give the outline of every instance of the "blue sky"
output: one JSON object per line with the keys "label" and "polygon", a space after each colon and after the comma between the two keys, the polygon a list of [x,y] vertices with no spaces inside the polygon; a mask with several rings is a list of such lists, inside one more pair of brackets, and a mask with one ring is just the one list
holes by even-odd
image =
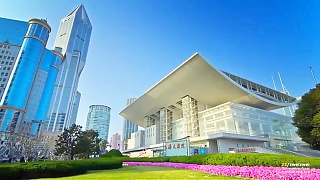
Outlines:
{"label": "blue sky", "polygon": [[89,105],[94,104],[103,104],[112,107],[110,134],[121,133],[123,120],[118,114],[125,106],[126,98],[140,96],[147,90],[194,53],[198,52],[213,65],[220,69],[267,86],[273,88],[271,76],[275,77],[277,88],[281,87],[276,73],[280,72],[285,85],[293,96],[300,96],[315,86],[308,67],[312,66],[316,75],[320,81],[320,1],[274,0],[229,0],[225,1],[221,0],[125,0],[86,1],[67,0],[1,0],[0,15],[2,17],[27,21],[29,19],[34,17],[47,19],[52,28],[52,32],[47,47],[52,48],[60,20],[80,4],[84,4],[92,24],[93,29],[86,66],[82,74],[78,90],[82,93],[77,122],[84,126]]}

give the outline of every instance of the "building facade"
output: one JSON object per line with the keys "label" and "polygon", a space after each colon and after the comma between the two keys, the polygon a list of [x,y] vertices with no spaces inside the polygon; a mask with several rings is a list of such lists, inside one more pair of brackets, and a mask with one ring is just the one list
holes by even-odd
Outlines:
{"label": "building facade", "polygon": [[89,112],[87,118],[86,126],[86,130],[93,130],[98,131],[99,135],[99,138],[101,138],[108,141],[109,128],[110,124],[110,120],[111,116],[110,117],[111,109],[111,108],[107,106],[103,105],[91,105],[89,108]]}
{"label": "building facade", "polygon": [[76,95],[80,76],[85,65],[88,51],[92,28],[89,18],[83,5],[82,4],[64,18],[61,21],[57,36],[54,43],[54,47],[61,47],[61,52],[65,57],[64,61],[61,66],[57,79],[56,79],[54,91],[49,110],[47,115],[45,131],[48,133],[53,132],[62,132],[64,128],[68,128],[75,122],[74,118],[77,110],[76,104],[77,98],[81,97]]}
{"label": "building facade", "polygon": [[139,131],[132,133],[130,139],[128,139],[128,149],[135,149],[140,147],[144,147],[145,145],[145,131],[143,130],[139,130]]}
{"label": "building facade", "polygon": [[21,21],[3,18],[0,18],[0,26],[3,28],[0,28],[0,99],[2,98],[4,91],[5,88],[8,82],[9,78],[11,74],[19,52],[25,36],[27,32],[29,26],[28,22]]}
{"label": "building facade", "polygon": [[81,93],[77,91],[76,97],[75,99],[74,106],[70,122],[71,126],[73,124],[76,124],[77,116],[80,103],[81,95]]}
{"label": "building facade", "polygon": [[[132,122],[128,120],[124,119],[123,125],[123,129],[122,133],[123,143],[122,142],[123,146],[122,148],[123,150],[127,149],[128,139],[132,138],[131,137],[131,134],[138,131],[138,125],[137,125]],[[136,99],[137,98],[128,98],[126,104],[126,106],[128,106],[133,103]]]}
{"label": "building facade", "polygon": [[[139,148],[163,147],[164,143],[171,142],[183,139],[189,139],[191,147],[206,147],[208,153],[216,153],[220,152],[225,153],[238,151],[239,149],[251,147],[263,149],[266,151],[271,148],[280,148],[294,151],[296,142],[301,142],[296,133],[296,129],[292,124],[292,117],[272,112],[274,110],[297,105],[297,99],[288,95],[226,72],[215,69],[197,53],[196,53],[130,105],[120,112],[120,115],[136,124],[145,128],[145,147]],[[136,149],[139,147],[128,144],[128,152],[132,149]],[[175,87],[178,81],[179,87]]]}
{"label": "building facade", "polygon": [[113,134],[110,139],[110,141],[111,149],[115,149],[121,151],[121,135],[117,133],[115,134]]}
{"label": "building facade", "polygon": [[33,137],[37,137],[42,128],[43,122],[46,115],[52,94],[52,90],[55,84],[51,82],[56,80],[59,65],[63,57],[58,48],[54,50],[49,50],[45,48],[51,29],[46,20],[36,19],[31,19],[26,33],[14,64],[0,103],[0,114],[1,132],[7,132],[18,133]]}

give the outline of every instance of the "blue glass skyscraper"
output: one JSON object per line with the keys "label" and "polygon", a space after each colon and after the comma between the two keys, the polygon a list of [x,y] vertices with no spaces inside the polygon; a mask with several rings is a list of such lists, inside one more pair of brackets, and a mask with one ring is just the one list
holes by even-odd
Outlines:
{"label": "blue glass skyscraper", "polygon": [[[52,92],[50,93],[50,80],[55,79],[57,72],[51,69],[57,64],[59,67],[62,56],[59,50],[50,51],[45,48],[51,29],[46,20],[32,19],[29,22],[29,26],[21,46],[17,59],[14,66],[3,96],[1,100],[0,109],[0,121],[1,125],[0,127],[2,132],[9,132],[20,133],[28,135],[35,136],[41,125],[45,117],[40,117],[41,111],[45,110],[48,103],[41,102],[42,95],[44,97],[51,98]],[[37,116],[38,120],[35,119]]]}
{"label": "blue glass skyscraper", "polygon": [[62,54],[65,55],[65,59],[61,66],[56,82],[54,91],[47,117],[45,130],[47,134],[62,132],[64,128],[68,128],[71,124],[75,122],[75,116],[77,109],[76,103],[77,99],[77,90],[80,76],[85,65],[92,28],[90,21],[83,5],[82,4],[64,18],[61,21],[57,36],[53,47],[62,47]]}

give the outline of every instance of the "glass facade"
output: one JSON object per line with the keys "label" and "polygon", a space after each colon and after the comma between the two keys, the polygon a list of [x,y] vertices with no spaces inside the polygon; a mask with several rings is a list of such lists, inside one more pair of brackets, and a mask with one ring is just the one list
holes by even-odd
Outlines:
{"label": "glass facade", "polygon": [[92,28],[91,24],[83,5],[82,4],[61,21],[56,40],[53,46],[62,48],[62,52],[65,56],[64,62],[62,64],[56,81],[52,99],[47,116],[47,123],[45,129],[50,132],[62,132],[64,128],[68,128],[71,124],[75,122],[74,116],[77,112],[76,102],[77,100],[77,91],[79,79],[86,62],[86,58],[90,40]]}
{"label": "glass facade", "polygon": [[71,126],[73,124],[76,124],[77,115],[80,102],[81,97],[81,93],[77,91],[76,97],[75,99],[74,106],[70,122]]}
{"label": "glass facade", "polygon": [[24,36],[25,36],[29,26],[28,22],[21,21],[3,18],[0,18],[0,42],[10,41],[10,44],[17,45],[21,46],[21,45],[24,40]]}
{"label": "glass facade", "polygon": [[[2,70],[11,70],[7,74],[11,76],[8,78],[8,82],[1,100],[0,119],[1,127],[1,131],[18,133],[28,135],[35,137],[39,133],[43,119],[45,119],[58,71],[62,58],[61,49],[58,49],[51,51],[45,48],[51,29],[45,20],[35,19],[31,19],[29,22],[29,26],[23,35],[17,32],[16,36],[24,37],[24,40],[21,42],[21,46],[17,45],[6,45],[6,48],[10,47],[11,51],[16,53],[18,57],[11,56],[8,60],[3,62]],[[20,43],[18,37],[10,42]],[[6,44],[1,44],[4,49]],[[9,43],[8,39],[5,43]]]}
{"label": "glass facade", "polygon": [[[52,51],[46,50],[42,59],[42,61],[38,70],[37,76],[37,80],[35,82],[34,86],[35,88],[33,92],[35,95],[41,92],[41,96],[38,95],[40,98],[38,102],[37,110],[34,116],[34,120],[40,123],[36,124],[33,124],[31,131],[31,135],[36,135],[42,128],[41,126],[45,119],[47,114],[51,99],[54,88],[55,82],[59,71],[59,67],[61,63],[63,57],[60,53],[61,49],[57,48],[56,49]],[[36,87],[40,89],[37,91]],[[35,99],[37,98],[32,98]]]}
{"label": "glass facade", "polygon": [[[123,140],[130,139],[132,133],[137,132],[138,130],[138,125],[137,125],[132,122],[128,120],[124,119],[123,126],[123,132],[122,134]],[[126,105],[128,106],[136,100],[136,98],[129,98],[128,100],[127,98],[127,103]]]}
{"label": "glass facade", "polygon": [[0,99],[2,98],[5,88],[7,85],[9,78],[11,74],[18,55],[21,46],[12,44],[11,43],[10,41],[6,40],[6,41],[2,43],[0,41]]}
{"label": "glass facade", "polygon": [[101,105],[91,105],[89,108],[89,112],[87,118],[86,126],[86,130],[91,130],[89,129],[95,130],[99,132],[99,138],[101,138],[108,141],[109,128],[110,122],[110,114],[111,108],[107,106]]}

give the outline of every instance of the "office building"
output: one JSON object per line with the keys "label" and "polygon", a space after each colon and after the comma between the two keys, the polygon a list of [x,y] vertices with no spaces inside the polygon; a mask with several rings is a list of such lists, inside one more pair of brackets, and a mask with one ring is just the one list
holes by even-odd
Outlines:
{"label": "office building", "polygon": [[[45,48],[48,40],[51,29],[46,20],[38,19],[32,19],[28,21],[29,26],[22,43],[18,39],[15,41],[18,45],[13,48],[13,55],[17,54],[16,51],[19,50],[13,68],[9,61],[7,67],[5,62],[2,70],[12,67],[12,72],[9,78],[0,103],[0,114],[1,132],[9,132],[22,134],[36,138],[41,130],[50,102],[55,80],[57,76],[59,66],[63,57],[60,50],[58,47],[53,50],[49,50]],[[22,29],[24,29],[24,23],[22,23]],[[3,43],[2,49],[6,46]],[[9,44],[10,40],[5,42]]]}
{"label": "office building", "polygon": [[[270,112],[273,110],[296,105],[297,99],[288,95],[266,87],[259,84],[217,69],[212,66],[205,60],[197,52],[131,104],[121,111],[120,115],[136,124],[145,128],[145,147],[130,146],[125,152],[132,152],[146,148],[165,148],[163,144],[181,139],[188,139],[192,147],[206,147],[209,153],[225,153],[238,151],[241,148],[255,147],[255,151],[270,148],[281,148],[289,150],[295,150],[295,140],[299,139],[296,133],[296,129],[292,124],[292,117]],[[166,149],[167,154],[172,150]],[[137,142],[133,144],[141,144]]]}
{"label": "office building", "polygon": [[83,5],[81,5],[61,20],[60,26],[54,43],[54,47],[62,47],[61,53],[66,56],[61,66],[58,76],[55,83],[55,87],[47,116],[47,120],[45,130],[49,134],[52,132],[62,132],[64,128],[68,128],[75,122],[74,118],[77,110],[76,104],[77,98],[77,90],[80,76],[85,65],[92,30],[92,26],[86,11]]}
{"label": "office building", "polygon": [[121,135],[117,133],[115,134],[113,134],[110,139],[111,150],[112,149],[122,150],[121,149]]}
{"label": "office building", "polygon": [[[123,129],[122,133],[123,143],[122,142],[123,146],[122,149],[125,150],[127,149],[128,139],[132,138],[131,137],[131,134],[138,131],[138,125],[137,125],[132,122],[128,120],[124,119],[123,124]],[[136,99],[137,98],[128,98],[127,101],[126,106],[128,106],[133,103]]]}
{"label": "office building", "polygon": [[90,130],[91,129],[99,132],[99,138],[101,138],[108,141],[109,128],[110,124],[110,118],[111,108],[107,106],[103,105],[91,105],[89,108],[89,112],[87,118],[86,126],[86,130]]}

